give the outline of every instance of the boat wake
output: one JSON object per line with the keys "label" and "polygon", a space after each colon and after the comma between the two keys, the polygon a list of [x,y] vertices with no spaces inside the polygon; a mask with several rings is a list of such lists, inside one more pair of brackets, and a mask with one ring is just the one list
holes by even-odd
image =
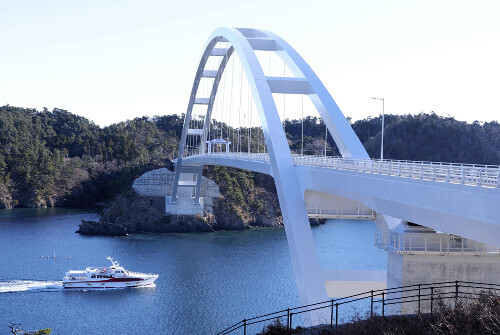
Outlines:
{"label": "boat wake", "polygon": [[24,292],[27,291],[56,291],[63,290],[62,281],[46,281],[24,280],[12,280],[10,281],[0,281],[0,294],[3,293]]}
{"label": "boat wake", "polygon": [[[4,293],[27,292],[40,292],[69,291],[87,291],[104,290],[131,289],[126,287],[110,288],[76,288],[64,289],[62,281],[47,281],[25,280],[11,280],[9,281],[0,281],[0,294]],[[147,288],[156,287],[155,283],[147,285],[131,288]]]}

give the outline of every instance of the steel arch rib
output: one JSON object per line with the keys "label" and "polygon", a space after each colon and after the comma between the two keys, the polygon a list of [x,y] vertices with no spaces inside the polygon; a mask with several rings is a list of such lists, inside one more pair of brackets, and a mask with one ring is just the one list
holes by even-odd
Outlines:
{"label": "steel arch rib", "polygon": [[[202,139],[206,138],[213,105],[222,73],[233,51],[237,53],[243,65],[259,115],[266,144],[269,153],[272,174],[274,178],[285,224],[285,228],[297,287],[301,304],[306,305],[326,300],[327,296],[320,263],[317,254],[301,190],[292,157],[273,97],[269,82],[262,69],[253,48],[259,43],[265,47],[274,47],[276,51],[298,78],[305,79],[312,90],[308,94],[324,120],[343,156],[361,158],[369,157],[359,140],[326,89],[314,73],[296,51],[280,38],[271,33],[253,29],[218,28],[211,35],[205,47],[194,81],[183,128],[176,167],[176,179],[172,196],[175,201],[177,185],[182,166],[182,161],[192,110],[205,65],[218,42],[228,42],[231,46],[226,52],[217,72],[209,100]],[[321,312],[317,311],[308,315],[309,322],[316,323],[323,321]]]}
{"label": "steel arch rib", "polygon": [[362,144],[338,106],[318,77],[301,56],[284,40],[272,32],[266,31],[262,31],[274,40],[279,46],[281,50],[276,52],[287,65],[296,77],[305,78],[312,88],[313,93],[309,95],[314,105],[328,129],[338,147],[340,152],[343,157],[351,157],[361,159],[368,159],[369,157]]}

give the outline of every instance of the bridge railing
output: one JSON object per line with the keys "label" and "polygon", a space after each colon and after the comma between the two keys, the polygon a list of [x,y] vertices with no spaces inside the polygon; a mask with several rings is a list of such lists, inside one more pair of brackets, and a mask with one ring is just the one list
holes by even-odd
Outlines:
{"label": "bridge railing", "polygon": [[375,218],[375,212],[370,208],[366,206],[336,206],[336,208],[328,207],[324,207],[320,205],[306,205],[306,210],[309,217],[318,218],[323,218],[327,219],[332,218],[341,218],[345,217],[354,218]]}
{"label": "bridge railing", "polygon": [[[293,154],[292,157],[295,164],[316,167],[383,175],[402,177],[416,179],[484,187],[491,188],[500,188],[500,166],[471,164],[400,160],[360,159],[347,158],[334,156],[302,155]],[[228,153],[220,152],[218,153],[207,153],[203,155],[190,155],[201,157],[212,157],[263,161],[268,162],[270,156],[266,153]]]}
{"label": "bridge railing", "polygon": [[222,152],[213,152],[209,153],[199,154],[199,152],[194,152],[192,153],[186,153],[184,157],[207,157],[214,158],[212,157],[221,158],[225,158],[249,160],[255,160],[264,161],[268,162],[270,159],[268,153],[256,153],[234,152],[228,152],[230,153]]}
{"label": "bridge railing", "polygon": [[397,254],[411,254],[442,255],[463,255],[486,256],[500,256],[500,249],[477,241],[457,236],[441,233],[415,233],[401,232],[389,230],[377,230],[375,237],[375,244],[385,250],[393,252]]}
{"label": "bridge railing", "polygon": [[373,318],[378,315],[387,316],[387,307],[400,306],[399,310],[403,310],[408,313],[414,314],[428,313],[433,314],[439,301],[451,306],[456,306],[459,300],[465,300],[478,297],[484,294],[491,294],[498,295],[500,291],[500,284],[459,281],[410,285],[380,290],[373,290],[345,297],[297,307],[289,308],[243,320],[216,334],[219,335],[232,334],[238,330],[246,335],[252,326],[268,323],[279,320],[286,321],[286,327],[290,332],[293,328],[297,317],[303,313],[320,310],[328,310],[330,318],[324,326],[336,329],[343,322],[339,317],[341,310],[350,309],[355,305],[359,308],[358,302],[364,302],[367,309],[367,317]]}
{"label": "bridge railing", "polygon": [[494,188],[500,188],[500,166],[435,162],[415,161],[391,160],[368,159],[364,160],[340,157],[316,156],[294,156],[294,160],[296,164],[350,171],[402,177],[417,179],[428,180]]}

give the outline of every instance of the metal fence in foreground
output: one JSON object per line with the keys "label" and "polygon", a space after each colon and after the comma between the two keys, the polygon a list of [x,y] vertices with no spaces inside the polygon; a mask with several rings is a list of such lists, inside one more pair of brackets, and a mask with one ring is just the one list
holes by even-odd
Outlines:
{"label": "metal fence in foreground", "polygon": [[403,309],[410,313],[434,313],[437,301],[443,301],[456,304],[458,299],[464,299],[476,297],[484,292],[488,292],[496,294],[500,292],[500,284],[459,281],[419,284],[366,292],[346,297],[298,307],[290,308],[242,320],[218,333],[217,335],[231,334],[237,331],[246,335],[249,326],[273,322],[277,320],[286,320],[286,328],[291,331],[293,327],[293,321],[297,316],[306,312],[325,309],[330,311],[329,327],[339,327],[339,310],[352,307],[353,303],[360,301],[369,302],[370,310],[365,312],[372,318],[376,314],[375,309],[380,309],[382,317],[386,315],[386,308],[397,305],[399,310]]}

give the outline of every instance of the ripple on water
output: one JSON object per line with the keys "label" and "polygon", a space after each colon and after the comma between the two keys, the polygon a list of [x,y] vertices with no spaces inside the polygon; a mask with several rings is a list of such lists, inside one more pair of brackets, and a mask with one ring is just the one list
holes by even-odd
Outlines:
{"label": "ripple on water", "polygon": [[0,293],[9,293],[31,291],[48,291],[55,290],[63,290],[62,281],[46,281],[24,280],[11,280],[9,281],[0,281]]}

